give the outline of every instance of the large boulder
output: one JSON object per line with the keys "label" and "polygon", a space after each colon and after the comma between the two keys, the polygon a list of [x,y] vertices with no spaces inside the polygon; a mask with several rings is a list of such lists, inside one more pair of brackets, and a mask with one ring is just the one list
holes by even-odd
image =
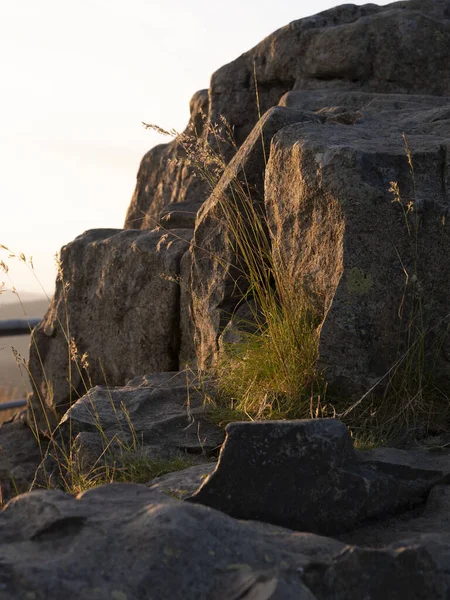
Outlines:
{"label": "large boulder", "polygon": [[[209,90],[198,91],[191,101],[191,127],[202,139],[209,140],[211,127],[223,124],[223,117],[233,130],[237,147],[243,143],[258,120],[258,116],[277,104],[283,95],[292,90],[346,90],[388,93],[450,95],[450,77],[447,65],[450,60],[449,0],[413,0],[398,2],[385,6],[344,4],[310,17],[295,21],[271,34],[253,48],[213,74]],[[179,139],[170,144],[157,146],[143,158],[126,220],[126,228],[153,228],[159,212],[168,204],[187,201],[201,204],[209,195],[209,187],[194,176]],[[236,149],[226,144],[221,150],[226,162],[231,159]],[[433,52],[423,51],[433,47]]]}
{"label": "large boulder", "polygon": [[85,394],[94,385],[118,386],[126,383],[135,376],[154,371],[173,371],[178,369],[179,335],[179,273],[181,257],[187,249],[192,230],[180,229],[170,231],[112,230],[89,230],[62,249],[60,273],[51,306],[32,336],[29,365],[33,389],[28,408],[28,422],[44,430],[55,425],[72,403]]}
{"label": "large boulder", "polygon": [[[183,329],[183,360],[192,362],[194,353],[200,367],[205,368],[216,361],[220,336],[230,320],[246,288],[233,234],[220,206],[239,167],[255,185],[250,186],[252,199],[259,203],[264,195],[260,181],[269,152],[262,153],[255,133],[266,127],[275,114],[270,107],[277,104],[302,112],[318,125],[310,130],[322,130],[324,144],[340,144],[345,154],[347,126],[354,125],[370,128],[371,134],[361,132],[361,136],[378,136],[379,154],[383,154],[385,145],[392,149],[392,153],[403,156],[403,189],[406,198],[410,190],[404,187],[409,171],[402,133],[435,136],[436,149],[447,137],[444,122],[450,79],[446,66],[450,45],[449,2],[404,2],[382,7],[371,5],[360,7],[345,5],[306,19],[296,21],[272,34],[257,46],[214,74],[211,81],[209,121],[215,124],[224,116],[234,129],[238,150],[216,188],[199,211],[191,252],[184,257],[186,292],[182,295]],[[314,238],[315,230],[305,231],[308,249],[299,246],[298,240],[304,235],[300,225],[290,226],[290,211],[296,211],[289,199],[295,192],[291,186],[284,194],[284,185],[289,186],[290,168],[299,169],[290,163],[279,170],[278,160],[269,161],[274,171],[266,173],[266,207],[272,218],[274,212],[282,212],[287,235],[276,235],[276,242],[297,283],[303,284],[311,275],[310,269],[302,273],[302,251],[311,253],[315,276],[327,290],[310,285],[310,294],[317,302],[320,320],[328,309],[341,275],[339,243],[335,244],[335,253],[323,252],[321,244],[327,245],[327,238]],[[384,341],[384,329],[393,337],[397,334],[391,319],[376,315],[383,332],[376,332],[360,323],[355,324],[369,339],[379,337],[380,344],[372,354],[374,365],[367,365],[358,345],[347,363],[353,361],[360,373],[360,380],[351,382],[340,370],[337,352],[330,356],[325,343],[326,325],[321,340],[322,366],[332,365],[327,372],[328,381],[341,382],[334,387],[341,393],[358,394],[373,385],[395,359],[393,346],[385,352],[378,351]],[[388,191],[391,181],[401,176],[386,155],[381,169]],[[423,53],[421,49],[428,38],[431,44],[437,36],[437,54]],[[418,130],[421,117],[412,113],[429,108],[428,126]],[[252,144],[260,159],[243,164]],[[339,237],[343,230],[344,217],[328,234]],[[327,138],[328,127],[322,128],[319,123],[335,128],[334,136],[342,135],[342,140]],[[325,208],[330,214],[330,223],[340,219],[332,205]],[[332,335],[347,347],[349,339],[340,332]],[[266,131],[259,136],[267,142],[275,132]],[[270,110],[255,127],[259,111]],[[411,144],[414,154],[422,154],[422,147]],[[435,188],[428,193],[434,195],[440,183],[436,176]],[[446,314],[439,309],[436,322]],[[424,235],[431,238],[437,233],[431,230]],[[398,289],[388,293],[398,299]],[[281,183],[281,170],[285,173],[285,184]],[[352,193],[363,188],[355,184]],[[386,282],[393,275],[386,272]],[[397,141],[394,151],[391,138]],[[245,210],[241,209],[241,216],[245,220]],[[336,166],[336,179],[341,177]],[[393,307],[386,308],[392,316]],[[256,91],[260,104],[256,104]]]}
{"label": "large boulder", "polygon": [[430,460],[427,451],[405,452],[389,449],[361,453],[354,451],[350,433],[340,421],[331,419],[254,422],[233,423],[227,426],[227,435],[216,468],[197,491],[186,500],[190,502],[203,504],[220,510],[236,518],[265,521],[273,524],[324,535],[333,535],[356,528],[365,522],[407,509],[422,503],[433,486],[448,479],[450,472],[450,456],[448,452],[440,459]]}
{"label": "large boulder", "polygon": [[278,103],[283,94],[291,90],[336,90],[415,94],[450,95],[450,75],[447,65],[450,60],[450,6],[448,0],[413,0],[409,2],[398,2],[384,6],[373,4],[358,6],[347,4],[330,9],[316,15],[295,21],[269,35],[260,43],[234,61],[224,66],[213,74],[210,87],[210,120],[217,121],[222,114],[234,127],[238,141],[242,143],[258,119],[258,107],[256,101],[256,82],[258,87],[259,109],[261,113]]}
{"label": "large boulder", "polygon": [[[410,177],[401,132],[406,131],[416,165],[418,193],[429,198],[422,235],[424,240],[447,234],[436,225],[448,186],[445,172],[448,118],[442,97],[449,93],[450,13],[448,0],[409,1],[381,7],[344,5],[285,26],[212,76],[210,88],[197,93],[191,101],[191,118],[187,130],[170,144],[156,147],[144,157],[123,232],[92,232],[65,247],[62,258],[68,290],[59,281],[52,307],[37,330],[29,364],[35,388],[28,416],[43,428],[47,418],[54,424],[73,399],[81,396],[91,384],[84,371],[69,367],[67,346],[73,336],[80,355],[89,354],[92,384],[122,385],[133,376],[155,370],[177,370],[181,361],[207,367],[216,360],[221,336],[247,288],[240,258],[230,248],[234,241],[219,205],[232,191],[236,180],[245,181],[262,215],[265,209],[276,231],[276,241],[298,282],[309,282],[324,321],[320,341],[321,364],[330,366],[327,377],[341,391],[357,394],[371,384],[393,363],[394,313],[402,296],[400,279],[408,241],[401,227],[401,206],[379,202],[391,180],[398,179],[406,199],[410,195]],[[217,150],[212,133],[218,125],[235,132],[235,144],[223,147],[224,164],[229,165],[211,196],[209,183],[197,175],[185,143],[191,134],[200,139],[199,153],[208,142]],[[295,215],[300,168],[307,181],[317,179],[330,201],[316,212],[324,218],[323,243],[312,239],[317,224],[301,223],[301,214]],[[423,284],[431,289],[447,250],[436,243],[418,269],[428,272]],[[376,219],[387,219],[375,264],[391,263],[372,290],[372,254],[378,232],[371,233]],[[429,327],[442,320],[446,306],[444,291],[428,294],[437,307]],[[325,155],[327,163],[297,164],[295,154],[301,150]],[[446,342],[442,343],[438,369],[446,376]],[[433,94],[427,102],[408,100],[411,94]],[[365,249],[357,259],[353,256],[359,234]],[[195,223],[195,236],[191,251],[186,253],[189,232]],[[263,185],[270,140],[277,131],[267,169]],[[285,215],[292,210],[293,226],[289,232]],[[335,201],[337,196],[349,199],[346,209]],[[149,307],[147,298],[158,299],[156,312]],[[392,252],[391,238],[399,242],[398,253]],[[365,307],[368,285],[374,298]],[[306,244],[291,239],[294,229]],[[304,120],[311,122],[294,128],[287,125]],[[289,182],[288,165],[292,170],[293,185]],[[137,231],[155,229],[147,236]],[[350,288],[356,292],[347,304]]]}
{"label": "large boulder", "polygon": [[[265,201],[267,214],[282,264],[287,268],[292,279],[300,283],[316,300],[317,311],[323,321],[320,331],[319,354],[331,394],[357,396],[379,382],[401,355],[417,356],[417,345],[424,348],[427,366],[433,367],[435,382],[445,381],[449,375],[447,330],[450,305],[446,290],[450,284],[448,262],[450,239],[446,217],[448,212],[450,125],[450,98],[353,94],[331,95],[338,108],[329,113],[324,123],[303,123],[285,128],[273,138],[266,174]],[[317,105],[317,93],[300,92],[286,97],[285,104],[311,107]],[[400,196],[391,193],[392,181],[397,183]]]}

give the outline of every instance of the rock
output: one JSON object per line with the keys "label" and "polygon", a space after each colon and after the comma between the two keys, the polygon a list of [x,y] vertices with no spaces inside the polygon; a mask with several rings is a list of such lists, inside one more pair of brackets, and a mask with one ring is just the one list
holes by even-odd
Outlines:
{"label": "rock", "polygon": [[[275,31],[256,46],[213,74],[210,89],[210,118],[214,123],[222,115],[234,126],[238,143],[242,143],[258,119],[258,108],[255,98],[255,75],[257,82],[261,114],[278,103],[283,94],[292,90],[332,90],[411,94],[450,95],[450,75],[446,65],[450,62],[450,32],[448,0],[408,1],[381,6],[370,4],[359,6],[345,4],[325,11],[316,15],[295,21]],[[428,47],[433,47],[433,54],[422,50]]]}
{"label": "rock", "polygon": [[[240,148],[258,121],[258,116],[280,102],[285,106],[317,111],[316,119],[321,118],[320,110],[333,108],[336,114],[324,113],[328,124],[357,124],[361,116],[356,110],[370,95],[380,111],[386,93],[400,106],[402,99],[412,94],[431,94],[435,97],[450,94],[450,77],[446,66],[450,57],[450,33],[448,0],[430,0],[426,2],[401,2],[381,7],[371,4],[363,6],[343,5],[292,23],[276,31],[252,49],[213,74],[210,89],[197,94],[191,103],[192,118],[201,139],[209,141],[211,128],[226,121],[235,134],[236,148]],[[183,313],[190,313],[184,329],[185,344],[181,351],[182,362],[195,362],[202,368],[215,361],[219,336],[231,317],[246,285],[238,266],[230,256],[228,244],[232,242],[217,208],[217,196],[229,187],[230,175],[226,175],[203,209],[196,227],[195,244],[187,277],[189,290],[182,305]],[[174,225],[188,223],[179,211],[164,208],[185,203],[198,209],[209,195],[209,190],[191,179],[192,172],[180,150],[181,137],[178,142],[152,151],[143,161],[127,221],[127,228],[133,220],[138,227],[153,227],[160,217],[170,229],[172,215]],[[258,183],[264,170],[259,156],[245,165],[246,175]],[[232,159],[236,149],[229,147],[222,151],[226,162]],[[428,45],[434,48],[433,54],[425,53],[420,49]],[[309,93],[308,102],[299,103],[299,96]],[[262,198],[262,188],[254,196]],[[197,356],[193,356],[193,347],[197,345]],[[258,91],[259,107],[255,100]],[[390,167],[382,166],[387,173]]]}
{"label": "rock", "polygon": [[357,111],[363,116],[368,113],[376,114],[385,110],[397,110],[421,108],[439,108],[446,105],[448,97],[413,94],[375,93],[357,91],[325,89],[321,90],[306,90],[298,89],[286,93],[280,100],[279,105],[294,109],[323,114],[331,113],[336,114]]}
{"label": "rock", "polygon": [[158,223],[161,228],[167,230],[184,228],[185,229],[194,229],[197,213],[203,203],[196,201],[192,201],[190,202],[178,202],[167,205],[159,214],[157,220]]}
{"label": "rock", "polygon": [[[218,198],[230,195],[233,180],[243,179],[244,170],[256,203],[262,212],[264,196],[263,177],[271,137],[292,122],[308,120],[315,123],[302,129],[303,133],[333,130],[333,136],[321,141],[342,146],[349,130],[362,131],[378,112],[382,121],[387,113],[383,96],[391,95],[387,102],[395,101],[397,113],[380,127],[373,121],[372,134],[391,131],[393,136],[403,124],[409,136],[417,129],[417,123],[399,110],[411,94],[434,93],[426,127],[417,131],[417,135],[434,135],[436,144],[446,136],[447,118],[434,98],[450,93],[450,78],[446,67],[450,50],[449,38],[448,1],[431,0],[420,3],[415,1],[380,7],[373,5],[354,7],[345,5],[293,23],[273,33],[255,47],[213,75],[210,89],[197,92],[191,102],[191,118],[185,136],[195,132],[203,144],[212,140],[211,131],[225,119],[236,135],[236,146],[224,151],[225,164],[238,152],[212,195],[206,182],[195,175],[191,159],[183,147],[183,135],[169,145],[157,146],[144,158],[139,171],[137,185],[126,219],[126,228],[153,229],[157,224],[176,235],[177,227],[193,226],[195,213],[209,196],[196,222],[194,245],[190,254],[183,262],[186,291],[181,294],[181,304],[174,305],[175,294],[171,294],[166,313],[158,321],[164,324],[170,341],[165,360],[153,348],[144,370],[138,367],[140,356],[133,358],[136,369],[128,369],[125,377],[112,377],[110,383],[119,386],[136,374],[155,369],[177,369],[180,362],[206,367],[216,360],[220,336],[241,299],[247,285],[240,264],[228,245],[234,241],[222,219]],[[377,354],[367,376],[363,375],[367,356],[358,348],[348,362],[356,358],[358,374],[348,373],[338,365],[341,335],[333,329],[331,317],[323,327],[321,349],[323,365],[331,361],[330,376],[340,390],[340,379],[344,380],[343,390],[354,393],[372,383],[392,357],[391,353]],[[68,406],[67,365],[55,365],[61,360],[63,341],[44,342],[41,326],[38,331],[40,351],[55,387],[54,399],[39,374],[32,403],[36,412],[40,412],[40,401],[47,407],[53,425],[61,415],[60,405]],[[68,268],[72,287],[67,294],[71,305],[75,295],[89,297],[88,286],[110,288],[108,283],[95,282],[98,270],[81,279],[74,276]],[[271,213],[278,182],[283,190],[282,173],[267,172],[266,206]],[[383,179],[407,173],[405,158],[393,165],[387,155],[385,162],[373,168],[384,171]],[[327,305],[340,279],[338,251],[325,267],[334,272],[323,304]],[[353,326],[369,339],[392,334],[391,322],[388,318],[385,332],[371,331],[369,322]],[[111,365],[115,362],[92,348],[76,325],[70,323],[76,337],[84,338],[79,343]],[[344,226],[337,205],[330,205],[335,226],[330,235],[339,237]],[[54,305],[45,321],[47,333],[56,331],[51,320],[65,312]],[[73,385],[75,398],[86,391],[75,369]],[[366,272],[358,265],[351,265],[360,271],[352,271],[357,288]],[[67,246],[69,253],[87,245],[79,240]],[[34,377],[41,367],[33,352],[31,363]],[[390,153],[398,157],[402,144],[401,140],[393,144]],[[438,167],[428,144],[424,141],[432,168]],[[354,152],[362,151],[362,140],[351,140]],[[371,93],[372,109],[359,110]],[[181,330],[173,334],[173,321],[181,320]],[[179,278],[177,266],[168,273],[169,278]],[[433,47],[433,53],[425,53],[420,50],[426,44]],[[269,110],[257,127],[258,113]],[[327,263],[327,259],[318,259],[315,252],[311,262]],[[56,382],[53,370],[61,373],[62,382]],[[344,182],[339,180],[339,190],[347,194]],[[183,252],[177,244],[176,265]],[[260,142],[261,126],[264,134],[264,153]],[[272,168],[276,170],[277,152],[275,148]],[[337,293],[334,309],[339,310],[340,301]],[[383,142],[378,139],[379,152],[383,155]],[[341,172],[351,175],[351,164]],[[419,144],[414,151],[422,155],[423,148]],[[133,343],[133,348],[141,345],[139,336]],[[93,384],[104,381],[94,374]],[[283,244],[291,243],[279,232]],[[290,203],[291,189],[283,203]],[[256,81],[260,106],[256,105]],[[273,108],[281,100],[285,107]],[[336,155],[336,172],[341,158]],[[436,232],[432,227],[428,234],[433,237]],[[122,341],[110,342],[120,348]],[[362,182],[353,189],[364,189]],[[380,216],[375,209],[371,216]],[[288,260],[289,248],[284,249]]]}
{"label": "rock", "polygon": [[[176,139],[170,143],[158,145],[150,150],[142,159],[137,176],[136,187],[127,212],[124,229],[152,229],[159,223],[158,215],[170,203],[203,201],[209,193],[210,189],[208,184],[195,175],[195,171],[186,159],[186,153],[180,141]],[[190,104],[191,117],[184,134],[190,136],[194,135],[200,137],[202,133],[204,122],[208,113],[208,90],[202,90],[193,95]]]}
{"label": "rock", "polygon": [[[325,371],[329,394],[357,398],[384,378],[399,356],[410,351],[411,338],[399,334],[406,329],[416,302],[421,302],[421,325],[414,325],[415,332],[423,327],[426,362],[433,366],[436,385],[448,379],[448,340],[445,336],[450,305],[444,290],[450,283],[447,266],[450,240],[445,222],[448,203],[450,124],[450,98],[407,97],[399,104],[398,96],[363,98],[351,97],[352,109],[358,108],[361,116],[352,126],[344,125],[329,119],[324,123],[303,123],[284,128],[273,139],[266,173],[265,200],[267,214],[281,262],[287,266],[293,280],[300,282],[316,301],[317,313],[324,319],[320,329],[319,360]],[[398,182],[403,205],[389,192],[392,182]],[[298,94],[299,105],[311,107],[309,95]],[[412,177],[403,134],[409,146],[414,172]],[[439,238],[439,245],[429,242]],[[403,320],[398,317],[403,310]]]}
{"label": "rock", "polygon": [[19,493],[28,491],[33,481],[35,473],[39,466],[46,452],[48,441],[36,439],[30,428],[23,421],[17,420],[0,425],[0,506]]}
{"label": "rock", "polygon": [[331,419],[233,423],[226,427],[227,436],[215,471],[187,501],[211,506],[237,518],[259,520],[304,531],[330,535],[354,529],[363,522],[423,503],[430,489],[450,475],[450,453],[446,453],[444,460],[432,462],[425,451],[410,455],[389,449],[372,454],[355,452],[349,432],[340,421]]}
{"label": "rock", "polygon": [[[432,550],[441,537],[450,535],[450,487],[448,483],[434,486],[426,499],[426,503],[415,509],[401,513],[391,518],[380,519],[357,528],[350,532],[342,534],[337,538],[349,544],[364,545],[377,548],[398,544],[403,540],[414,540],[414,543],[420,542]],[[446,555],[441,552],[441,558],[445,563]],[[436,559],[436,553],[432,552]]]}
{"label": "rock", "polygon": [[445,577],[425,548],[417,545],[395,550],[378,550],[362,548],[346,548],[341,554],[328,564],[310,564],[305,570],[304,579],[317,600],[345,600],[350,597],[369,598],[373,600],[403,600],[404,598],[420,600],[427,598],[446,599],[447,587]]}
{"label": "rock", "polygon": [[[253,211],[258,214],[263,224],[264,173],[271,140],[277,131],[293,123],[308,121],[321,121],[320,116],[275,106],[265,114],[229,164],[210,198],[202,207],[197,219],[194,238],[189,251],[191,255],[191,271],[189,276],[190,310],[194,324],[194,340],[199,368],[204,368],[214,362],[218,349],[218,339],[248,287],[246,280],[246,267],[241,258],[243,252],[235,238],[251,234]],[[232,220],[231,214],[240,215],[239,226]],[[249,208],[247,203],[252,203],[254,208]]]}
{"label": "rock", "polygon": [[[297,534],[267,525],[239,522],[214,510],[181,502],[140,485],[112,484],[88,491],[75,498],[56,491],[35,491],[13,499],[0,515],[0,597],[15,600],[31,598],[35,600],[78,599],[104,600],[129,598],[180,599],[214,598],[220,600],[243,598],[270,598],[274,600],[313,600],[314,596],[302,582],[302,569],[313,559],[327,559],[345,547],[342,543],[310,534]],[[251,591],[261,593],[267,595],[252,596]]]}
{"label": "rock", "polygon": [[195,492],[199,488],[203,481],[216,468],[216,463],[204,463],[206,464],[196,465],[176,472],[170,473],[157,477],[149,482],[147,485],[150,489],[163,491],[180,499]]}
{"label": "rock", "polygon": [[[334,90],[410,94],[450,95],[450,76],[446,66],[450,59],[450,36],[448,0],[409,1],[382,6],[370,4],[363,6],[343,5],[291,23],[268,36],[259,44],[213,74],[209,91],[202,90],[194,95],[190,103],[191,115],[190,127],[201,137],[208,138],[210,128],[221,123],[224,117],[234,132],[237,148],[242,144],[258,120],[258,116],[277,104],[284,94],[292,90]],[[170,144],[157,146],[143,158],[138,174],[136,187],[126,218],[125,228],[154,228],[157,214],[169,203],[188,201],[203,202],[209,195],[209,187],[194,176],[178,139]],[[227,163],[235,151],[229,146],[222,149]],[[433,53],[421,51],[433,46]],[[258,107],[255,80],[258,87]]]}
{"label": "rock", "polygon": [[[30,350],[29,366],[34,392],[29,402],[28,421],[44,430],[55,426],[68,407],[96,384],[112,386],[123,385],[135,376],[150,371],[168,371],[177,369],[180,339],[179,326],[179,272],[181,258],[188,246],[192,230],[178,229],[173,231],[95,230],[87,232],[63,248],[61,252],[62,279],[58,279],[55,294],[48,312],[34,332]],[[77,360],[70,360],[70,354],[77,354]]]}
{"label": "rock", "polygon": [[[238,521],[213,509],[176,500],[165,493],[136,484],[109,484],[85,492],[75,498],[59,491],[40,490],[27,493],[12,500],[0,514],[0,598],[50,600],[63,596],[69,600],[83,598],[95,600],[151,597],[157,600],[168,598],[188,600],[202,598],[217,600],[259,599],[284,600],[326,600],[333,598],[350,600],[390,598],[446,598],[450,581],[446,559],[450,551],[448,531],[438,533],[433,552],[431,540],[411,539],[378,549],[346,545],[341,541],[252,521]],[[437,544],[443,554],[436,560]]]}
{"label": "rock", "polygon": [[133,379],[126,386],[110,388],[96,386],[75,403],[66,413],[59,424],[58,431],[62,437],[65,447],[70,447],[73,440],[72,456],[83,472],[88,472],[98,465],[100,456],[119,464],[123,455],[133,454],[143,456],[157,462],[178,458],[183,458],[192,462],[208,463],[211,456],[217,455],[224,438],[223,431],[207,421],[207,411],[204,407],[205,395],[201,382],[185,372],[155,374]]}
{"label": "rock", "polygon": [[427,499],[426,504],[391,518],[377,520],[355,530],[338,536],[340,540],[350,544],[355,544],[378,549],[389,547],[395,550],[411,546],[417,546],[426,551],[440,570],[446,577],[448,590],[450,582],[448,567],[450,559],[450,486],[446,484],[433,487]]}

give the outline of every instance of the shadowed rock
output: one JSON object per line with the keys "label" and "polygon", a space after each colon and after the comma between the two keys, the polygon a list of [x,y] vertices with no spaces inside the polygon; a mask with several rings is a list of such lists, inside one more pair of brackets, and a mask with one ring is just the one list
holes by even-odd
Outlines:
{"label": "shadowed rock", "polygon": [[[55,600],[63,597],[72,600],[83,598],[98,600],[142,598],[195,600],[201,598],[228,600],[246,597],[271,598],[275,600],[313,600],[314,596],[302,582],[301,569],[315,556],[327,558],[344,548],[343,543],[310,534],[300,535],[268,525],[241,523],[207,507],[188,505],[140,485],[111,484],[86,492],[75,499],[61,492],[49,491],[31,492],[12,501],[0,515],[0,597],[16,600],[32,597],[36,600]],[[251,590],[261,592],[265,589],[271,594],[263,596],[250,596]]]}
{"label": "shadowed rock", "polygon": [[416,453],[413,458],[407,453],[386,449],[373,454],[354,452],[349,431],[340,421],[331,419],[233,423],[226,428],[227,434],[216,469],[188,501],[208,505],[237,518],[260,520],[301,530],[328,535],[350,530],[366,520],[388,514],[422,502],[432,487],[450,473],[450,460],[447,454],[443,463],[427,461],[427,455]]}
{"label": "shadowed rock", "polygon": [[123,385],[133,377],[149,371],[169,371],[178,369],[179,337],[179,300],[180,294],[178,278],[181,258],[188,246],[192,230],[178,229],[170,232],[129,230],[94,230],[84,233],[61,250],[62,279],[58,278],[55,294],[48,312],[33,333],[29,364],[34,393],[29,401],[28,422],[45,430],[49,425],[55,425],[70,405],[96,384],[113,386]]}
{"label": "shadowed rock", "polygon": [[49,441],[43,440],[37,441],[29,427],[22,420],[3,423],[0,427],[0,504],[5,503],[17,494],[28,491],[33,480],[36,471],[44,456]]}
{"label": "shadowed rock", "polygon": [[[133,379],[126,386],[110,388],[99,386],[92,389],[73,405],[60,422],[58,431],[67,445],[71,440],[76,441],[72,451],[74,460],[84,472],[89,472],[98,462],[99,456],[113,456],[115,461],[120,462],[120,449],[114,440],[120,440],[119,446],[137,454],[156,461],[181,457],[197,462],[207,463],[212,455],[217,455],[224,438],[223,431],[207,421],[207,410],[204,406],[205,394],[199,381],[183,372],[177,373],[160,373]],[[105,453],[106,445],[110,451]]]}
{"label": "shadowed rock", "polygon": [[0,513],[0,595],[12,600],[21,600],[28,597],[38,600],[75,599],[109,600],[113,598],[143,598],[193,600],[199,598],[215,600],[263,599],[270,600],[327,600],[331,598],[358,600],[404,599],[445,598],[449,582],[446,557],[450,547],[448,527],[437,534],[442,560],[436,560],[436,542],[422,538],[398,542],[389,548],[376,549],[348,546],[340,541],[307,533],[295,532],[265,523],[238,521],[208,507],[180,502],[161,492],[132,484],[111,484],[88,491],[75,498],[58,491],[34,491],[16,498]]}
{"label": "shadowed rock", "polygon": [[439,569],[427,549],[419,545],[389,550],[378,550],[362,548],[347,548],[329,563],[311,564],[305,570],[304,579],[317,600],[345,600],[351,596],[362,598],[369,597],[373,600],[401,600],[405,598],[417,600],[428,598],[445,600],[447,589],[444,573]]}

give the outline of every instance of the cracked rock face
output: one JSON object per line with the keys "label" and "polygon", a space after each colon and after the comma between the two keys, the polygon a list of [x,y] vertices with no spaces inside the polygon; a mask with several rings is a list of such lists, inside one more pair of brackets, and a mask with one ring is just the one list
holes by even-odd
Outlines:
{"label": "cracked rock face", "polygon": [[[84,233],[61,250],[62,279],[58,279],[55,293],[49,310],[33,333],[29,365],[34,391],[28,405],[28,422],[44,430],[57,423],[70,405],[96,384],[111,386],[123,385],[135,376],[152,371],[172,371],[178,369],[180,292],[178,279],[181,258],[188,246],[192,230],[178,229],[170,232],[159,230],[94,230]],[[88,366],[84,368],[82,358],[86,353]],[[76,354],[77,360],[69,360],[70,353]]]}
{"label": "cracked rock face", "polygon": [[92,468],[94,464],[86,454],[93,446],[92,457],[99,456],[105,445],[103,439],[111,440],[118,439],[126,448],[137,444],[137,450],[149,458],[156,461],[180,457],[196,462],[207,463],[212,456],[217,455],[223,440],[223,431],[209,422],[205,405],[205,386],[196,378],[183,372],[159,373],[133,379],[126,386],[111,388],[100,386],[93,388],[70,408],[61,420],[58,431],[69,445],[70,437],[77,442],[76,447],[80,459],[86,458],[84,469]]}
{"label": "cracked rock face", "polygon": [[[263,215],[265,165],[273,136],[285,127],[299,122],[320,121],[320,117],[311,113],[283,107],[274,107],[267,112],[232,159],[216,187],[198,215],[193,241],[189,251],[190,266],[189,279],[190,302],[189,307],[194,329],[193,338],[199,368],[205,368],[211,365],[217,355],[219,335],[230,320],[236,307],[248,287],[246,280],[246,266],[241,257],[243,250],[239,248],[236,237],[245,235],[244,230],[250,231],[253,211],[245,205],[251,202],[256,214]],[[233,221],[232,214],[239,214],[243,223],[240,230]]]}
{"label": "cracked rock face", "polygon": [[[359,396],[386,374],[399,356],[408,350],[406,336],[401,334],[420,300],[425,351],[428,365],[433,364],[436,381],[445,381],[449,375],[447,326],[450,306],[448,301],[450,237],[446,217],[450,204],[450,98],[333,93],[328,101],[340,108],[319,111],[327,117],[323,123],[297,124],[283,129],[274,137],[266,170],[265,207],[282,263],[288,266],[291,277],[312,295],[323,321],[320,332],[319,355],[331,392]],[[296,91],[283,99],[287,105],[311,108],[325,102],[326,95]],[[393,181],[397,184],[400,198],[390,192]]]}

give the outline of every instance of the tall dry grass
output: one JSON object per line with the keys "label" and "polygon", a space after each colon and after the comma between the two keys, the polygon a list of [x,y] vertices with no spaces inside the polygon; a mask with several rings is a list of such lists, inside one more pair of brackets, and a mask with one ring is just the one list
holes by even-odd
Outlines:
{"label": "tall dry grass", "polygon": [[[323,386],[322,377],[316,366],[318,354],[318,329],[321,319],[305,291],[291,276],[278,251],[262,206],[254,198],[244,170],[239,176],[234,178],[223,196],[216,197],[217,218],[226,223],[236,259],[232,266],[238,274],[234,284],[241,297],[239,307],[245,305],[252,307],[251,326],[242,325],[238,343],[224,344],[215,369],[206,375],[215,379],[217,386],[217,395],[211,402],[217,421],[223,422],[245,418],[251,419],[306,418],[327,412],[323,402]],[[232,129],[224,118],[219,124],[211,124],[205,117],[200,137],[193,128],[179,135],[175,130],[167,131],[155,125],[144,124],[145,127],[175,138],[185,151],[184,163],[190,165],[200,177],[208,183],[212,194],[217,194],[215,190],[220,178],[227,168],[225,147],[231,146],[237,152]],[[219,255],[213,257],[226,271],[231,266]],[[206,252],[206,248],[196,247],[198,253]],[[260,135],[265,157],[263,134],[261,130]]]}

